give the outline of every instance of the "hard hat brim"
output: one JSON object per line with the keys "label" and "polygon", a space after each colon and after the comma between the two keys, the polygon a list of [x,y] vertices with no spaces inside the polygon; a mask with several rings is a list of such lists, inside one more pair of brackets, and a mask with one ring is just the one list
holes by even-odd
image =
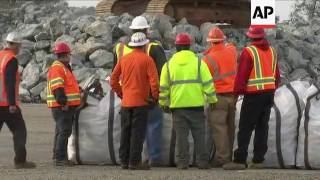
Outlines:
{"label": "hard hat brim", "polygon": [[217,39],[207,38],[206,41],[209,42],[220,42],[225,40],[226,38],[221,39]]}
{"label": "hard hat brim", "polygon": [[266,34],[265,33],[259,34],[253,34],[249,32],[246,33],[247,37],[248,37],[252,39],[257,39],[266,37]]}
{"label": "hard hat brim", "polygon": [[6,41],[6,42],[11,43],[21,44],[21,41],[7,40]]}
{"label": "hard hat brim", "polygon": [[132,47],[136,47],[143,46],[150,42],[147,38],[145,41],[139,42],[138,43],[134,42],[129,42],[128,45]]}
{"label": "hard hat brim", "polygon": [[132,24],[129,28],[133,30],[146,29],[150,28],[150,26],[149,25],[143,26],[132,26]]}

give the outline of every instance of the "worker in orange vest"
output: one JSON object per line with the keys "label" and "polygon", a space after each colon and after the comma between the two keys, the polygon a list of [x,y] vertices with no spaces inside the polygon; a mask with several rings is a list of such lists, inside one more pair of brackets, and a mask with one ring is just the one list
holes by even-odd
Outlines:
{"label": "worker in orange vest", "polygon": [[239,59],[239,64],[235,84],[235,93],[239,95],[244,95],[240,114],[239,129],[237,138],[238,144],[238,148],[235,150],[233,162],[224,165],[223,168],[227,170],[237,170],[244,169],[248,166],[246,162],[248,153],[248,148],[253,130],[255,131],[254,140],[254,146],[252,163],[248,164],[250,168],[262,168],[263,166],[264,156],[268,148],[267,144],[268,136],[268,124],[270,116],[270,112],[274,102],[274,93],[280,82],[280,75],[277,60],[276,50],[268,44],[270,43],[265,38],[266,34],[262,28],[250,27],[247,36],[252,39],[252,44],[244,48]]}
{"label": "worker in orange vest", "polygon": [[32,162],[26,162],[26,137],[27,135],[25,123],[20,110],[18,97],[19,95],[19,91],[20,75],[18,71],[18,61],[16,56],[19,52],[21,44],[21,40],[18,34],[14,32],[11,33],[9,33],[6,39],[6,48],[0,51],[0,131],[4,123],[5,123],[13,135],[14,146],[15,156],[14,161],[14,165],[16,169],[25,168],[34,168],[37,166]]}
{"label": "worker in orange vest", "polygon": [[80,105],[80,89],[76,79],[72,72],[71,66],[69,65],[70,61],[70,53],[71,51],[69,47],[66,43],[61,42],[55,45],[54,52],[58,58],[51,66],[48,71],[47,86],[47,103],[48,107],[52,109],[52,114],[56,124],[54,143],[53,158],[55,166],[71,166],[74,164],[72,162],[68,161],[67,150],[68,139],[71,134],[72,130],[72,123],[73,117],[75,113],[76,107]]}
{"label": "worker in orange vest", "polygon": [[205,55],[203,59],[208,66],[214,81],[214,84],[216,89],[218,101],[214,106],[213,110],[210,109],[208,112],[208,118],[216,151],[213,163],[213,167],[222,167],[222,165],[232,161],[232,153],[234,136],[235,128],[234,122],[235,116],[235,106],[236,98],[234,92],[234,83],[236,72],[237,54],[236,47],[231,44],[223,44],[226,38],[222,30],[217,27],[211,29],[208,35],[207,42],[209,42],[211,46],[204,54]]}

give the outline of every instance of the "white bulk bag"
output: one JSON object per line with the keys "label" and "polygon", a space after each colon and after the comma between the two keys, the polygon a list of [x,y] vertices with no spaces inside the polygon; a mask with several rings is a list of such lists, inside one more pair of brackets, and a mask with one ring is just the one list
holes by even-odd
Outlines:
{"label": "white bulk bag", "polygon": [[[269,122],[268,143],[268,150],[265,156],[265,160],[264,162],[265,166],[275,168],[291,168],[295,166],[295,157],[297,149],[298,128],[304,106],[302,99],[306,96],[306,91],[310,85],[308,82],[302,81],[294,81],[289,84],[279,87],[275,93],[274,101],[275,103],[271,110],[270,118]],[[236,127],[237,131],[236,135],[237,137],[240,115],[240,111],[242,102],[242,98],[237,102],[236,121]],[[253,144],[254,134],[253,132],[250,144],[248,150],[248,162],[250,162],[253,156]],[[234,149],[238,148],[237,147],[237,140],[235,137],[235,145]]]}
{"label": "white bulk bag", "polygon": [[313,85],[308,89],[307,96],[304,100],[306,104],[306,108],[305,108],[301,122],[299,140],[298,144],[297,163],[297,167],[308,169],[320,169],[320,92],[317,87]]}

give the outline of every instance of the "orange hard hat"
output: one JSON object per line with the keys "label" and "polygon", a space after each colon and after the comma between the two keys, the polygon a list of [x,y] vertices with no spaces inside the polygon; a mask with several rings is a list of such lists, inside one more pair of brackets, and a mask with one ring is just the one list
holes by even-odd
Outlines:
{"label": "orange hard hat", "polygon": [[250,26],[250,27],[246,35],[250,38],[253,39],[257,39],[264,38],[266,36],[265,32],[263,28],[259,28]]}
{"label": "orange hard hat", "polygon": [[191,40],[190,36],[186,33],[180,33],[182,34],[178,34],[176,37],[176,39],[175,44],[178,45],[191,45]]}
{"label": "orange hard hat", "polygon": [[57,54],[66,53],[70,53],[71,51],[71,50],[68,44],[63,42],[60,42],[56,44],[54,48],[54,53]]}
{"label": "orange hard hat", "polygon": [[207,42],[220,42],[225,40],[226,38],[223,32],[220,28],[216,27],[213,27],[210,31],[207,38]]}

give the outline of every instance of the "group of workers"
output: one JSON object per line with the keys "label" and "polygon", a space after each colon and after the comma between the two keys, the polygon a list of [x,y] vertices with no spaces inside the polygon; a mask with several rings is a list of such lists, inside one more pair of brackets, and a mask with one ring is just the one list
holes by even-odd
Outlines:
{"label": "group of workers", "polygon": [[[227,170],[240,170],[248,167],[247,163],[248,147],[252,132],[255,131],[254,138],[254,155],[249,167],[254,168],[262,168],[265,154],[267,150],[268,128],[268,123],[275,90],[278,86],[280,78],[276,52],[269,44],[265,38],[266,34],[262,28],[250,27],[247,36],[252,40],[251,44],[243,49],[239,58],[235,45],[230,43],[225,43],[226,38],[222,30],[217,27],[212,28],[208,35],[207,41],[210,45],[209,49],[203,53],[203,59],[198,58],[197,54],[191,50],[192,38],[186,33],[177,34],[175,43],[177,52],[167,61],[161,43],[148,39],[148,22],[143,16],[134,18],[130,27],[133,33],[129,38],[115,45],[115,64],[110,80],[110,84],[113,90],[122,101],[121,116],[121,133],[119,155],[121,164],[121,168],[134,170],[145,169],[160,165],[161,157],[161,135],[163,119],[163,112],[172,114],[173,124],[177,140],[177,169],[189,169],[189,130],[192,134],[196,156],[196,162],[198,169],[208,169],[212,167],[222,167]],[[57,59],[48,70],[47,83],[47,102],[56,125],[54,138],[53,159],[55,166],[72,166],[73,162],[68,160],[67,150],[68,138],[71,134],[73,119],[76,109],[80,105],[82,93],[70,65],[70,58],[71,50],[67,43],[61,42],[55,45],[54,49]],[[26,161],[26,128],[19,107],[18,95],[19,85],[19,78],[18,65],[16,57],[20,49],[21,41],[16,33],[11,33],[6,37],[7,47],[0,51],[0,128],[5,122],[13,134],[15,157],[14,162],[16,168],[34,168],[36,164]],[[239,131],[237,136],[238,146],[233,153],[233,148],[235,129],[235,107],[239,95],[244,95],[240,114]],[[206,119],[212,133],[212,137],[216,151],[213,162],[209,162],[209,153],[207,149],[206,130]],[[142,162],[143,145],[146,140],[148,151],[148,162]]]}

